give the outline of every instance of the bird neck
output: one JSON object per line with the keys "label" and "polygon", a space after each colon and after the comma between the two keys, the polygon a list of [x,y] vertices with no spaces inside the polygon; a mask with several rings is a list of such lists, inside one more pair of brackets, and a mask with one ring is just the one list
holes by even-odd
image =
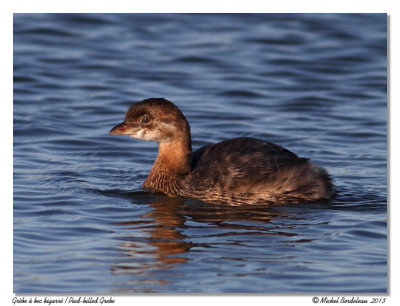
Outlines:
{"label": "bird neck", "polygon": [[186,173],[190,171],[192,157],[192,153],[191,144],[190,138],[182,137],[166,142],[160,142],[158,145],[158,155],[156,160],[151,171],[155,170],[158,171],[164,171],[173,174],[181,175]]}
{"label": "bird neck", "polygon": [[167,142],[160,142],[158,145],[158,155],[148,176],[143,185],[147,189],[169,193],[179,193],[179,182],[182,177],[191,170],[192,153],[190,135],[186,137],[177,138]]}

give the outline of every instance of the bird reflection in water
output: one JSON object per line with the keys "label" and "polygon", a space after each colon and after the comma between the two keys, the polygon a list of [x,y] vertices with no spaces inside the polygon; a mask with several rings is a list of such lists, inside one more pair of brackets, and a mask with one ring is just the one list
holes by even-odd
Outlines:
{"label": "bird reflection in water", "polygon": [[[168,269],[170,264],[182,263],[188,260],[183,256],[171,256],[173,255],[186,253],[190,248],[191,244],[185,241],[186,236],[181,233],[180,229],[185,228],[184,224],[186,220],[184,216],[179,213],[179,205],[184,202],[182,198],[165,197],[150,204],[153,210],[141,216],[143,221],[134,220],[134,221],[115,222],[114,224],[124,226],[126,230],[136,230],[140,229],[142,233],[147,235],[139,237],[127,236],[127,241],[120,245],[134,257],[140,257],[134,254],[152,253],[156,255],[156,260],[159,265],[157,268]],[[118,265],[118,268],[126,269],[130,269],[130,266]],[[143,242],[147,244],[147,248],[143,246]],[[144,267],[146,263],[142,263]]]}
{"label": "bird reflection in water", "polygon": [[[297,220],[304,220],[299,216],[277,209],[266,209],[266,207],[234,207],[204,203],[177,197],[171,197],[160,195],[150,204],[152,210],[133,220],[113,223],[124,227],[131,234],[121,238],[125,240],[119,247],[125,258],[113,264],[112,272],[120,274],[131,274],[136,276],[129,283],[133,285],[143,285],[151,283],[164,284],[168,283],[160,274],[160,270],[163,271],[175,268],[179,265],[186,264],[193,255],[189,256],[191,249],[196,248],[196,256],[205,248],[212,247],[213,240],[226,237],[227,243],[235,244],[233,236],[243,235],[250,236],[273,236],[288,237],[291,243],[295,242],[292,237],[297,235],[292,229]],[[210,242],[203,242],[208,238]],[[264,247],[268,247],[267,240]],[[308,242],[303,240],[297,242]]]}

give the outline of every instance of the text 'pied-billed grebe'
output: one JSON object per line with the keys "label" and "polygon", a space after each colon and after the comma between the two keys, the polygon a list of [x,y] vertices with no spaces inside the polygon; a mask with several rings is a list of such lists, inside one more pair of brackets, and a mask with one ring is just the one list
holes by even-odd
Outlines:
{"label": "text 'pied-billed grebe'", "polygon": [[149,191],[194,198],[213,203],[238,204],[284,204],[310,202],[329,200],[334,194],[333,183],[325,170],[314,165],[305,158],[301,158],[290,151],[280,146],[254,138],[245,137],[232,139],[206,146],[192,153],[190,128],[185,116],[174,104],[164,98],[151,98],[132,104],[126,113],[125,120],[110,130],[110,134],[117,135],[128,135],[134,138],[158,142],[158,155],[150,172],[142,186]]}

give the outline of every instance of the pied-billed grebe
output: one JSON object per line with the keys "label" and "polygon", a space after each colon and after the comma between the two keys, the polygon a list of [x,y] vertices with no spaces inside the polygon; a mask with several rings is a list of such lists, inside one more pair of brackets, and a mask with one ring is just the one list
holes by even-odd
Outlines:
{"label": "pied-billed grebe", "polygon": [[305,158],[301,158],[290,151],[277,145],[254,138],[236,138],[203,147],[192,153],[190,127],[184,115],[173,103],[162,98],[151,98],[132,104],[126,113],[125,120],[111,129],[109,134],[118,135],[128,135],[133,138],[158,142],[158,155],[150,172],[142,186],[149,191],[194,198],[213,203],[236,204],[282,204],[312,202],[330,199],[334,194],[333,183],[325,170],[314,165]]}

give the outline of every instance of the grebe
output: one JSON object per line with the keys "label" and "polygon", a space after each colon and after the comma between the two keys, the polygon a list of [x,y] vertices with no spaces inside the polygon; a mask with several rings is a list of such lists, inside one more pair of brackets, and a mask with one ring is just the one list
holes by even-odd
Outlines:
{"label": "grebe", "polygon": [[280,146],[254,138],[244,137],[231,139],[203,147],[192,153],[190,127],[185,117],[175,104],[163,98],[149,98],[131,105],[126,113],[124,121],[111,129],[109,134],[118,135],[128,135],[133,138],[158,142],[158,155],[148,176],[142,186],[149,191],[194,198],[211,203],[239,205],[244,204],[285,204],[311,202],[329,200],[334,196],[334,189],[332,180],[325,170],[316,166],[303,158]]}

